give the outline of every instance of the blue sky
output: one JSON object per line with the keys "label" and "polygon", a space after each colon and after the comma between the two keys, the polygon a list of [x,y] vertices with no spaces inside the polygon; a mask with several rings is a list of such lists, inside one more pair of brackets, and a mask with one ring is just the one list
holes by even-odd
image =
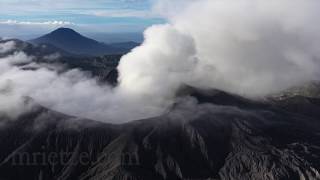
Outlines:
{"label": "blue sky", "polygon": [[104,32],[109,33],[118,32],[142,32],[147,27],[153,24],[157,24],[165,22],[164,20],[152,12],[152,7],[155,0],[0,0],[0,37],[7,36],[34,34],[39,34],[46,31],[49,31],[61,26],[70,27],[83,32]]}

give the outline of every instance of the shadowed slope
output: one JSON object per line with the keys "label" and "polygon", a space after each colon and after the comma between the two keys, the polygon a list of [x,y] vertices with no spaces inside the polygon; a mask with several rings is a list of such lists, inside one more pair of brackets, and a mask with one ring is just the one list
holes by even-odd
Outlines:
{"label": "shadowed slope", "polygon": [[[10,147],[1,152],[0,178],[17,180],[24,179],[39,179],[40,176],[46,180],[55,179],[108,180],[125,180],[129,179],[146,180],[207,179],[214,179],[291,180],[304,178],[309,179],[319,179],[320,137],[320,123],[318,119],[299,112],[291,112],[276,103],[259,103],[240,97],[217,91],[205,91],[193,89],[188,91],[193,97],[177,103],[168,113],[156,118],[142,120],[120,125],[101,124],[93,121],[76,119],[64,115],[40,108],[19,118],[19,120],[12,123],[1,130],[6,136],[0,136],[7,141],[1,141],[1,147]],[[11,161],[24,152],[45,152],[45,154],[63,152],[67,152],[71,154],[65,159],[67,163],[38,165],[32,166],[14,166]],[[80,162],[82,152],[90,155],[85,164]],[[35,121],[45,123],[36,130],[31,130]],[[194,103],[195,98],[199,103]],[[317,103],[312,106],[318,107]]]}

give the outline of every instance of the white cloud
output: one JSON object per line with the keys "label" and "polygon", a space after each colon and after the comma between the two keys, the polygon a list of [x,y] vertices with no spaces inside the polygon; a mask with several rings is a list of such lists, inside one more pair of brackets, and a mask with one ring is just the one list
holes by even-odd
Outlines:
{"label": "white cloud", "polygon": [[120,72],[121,88],[132,91],[137,94],[143,94],[161,99],[174,96],[176,90],[183,84],[188,84],[196,87],[209,88],[214,88],[251,97],[263,96],[273,93],[314,80],[320,80],[320,25],[315,21],[320,15],[320,1],[308,0],[241,0],[237,1],[231,0],[199,0],[195,1],[167,0],[165,5],[160,6],[164,14],[169,18],[170,24],[151,27],[145,33],[145,41],[142,45],[123,57],[118,68]]}
{"label": "white cloud", "polygon": [[[26,107],[24,102],[24,97],[29,97],[34,98],[35,102],[51,109],[71,115],[93,119],[107,122],[120,123],[136,119],[155,116],[162,112],[165,108],[159,106],[151,100],[141,96],[133,96],[112,88],[107,85],[100,85],[96,80],[85,73],[75,69],[62,73],[57,72],[60,68],[54,69],[54,67],[47,68],[30,61],[33,59],[22,52],[17,52],[12,55],[0,59],[0,115],[5,114],[12,118],[16,117],[30,109],[30,104]],[[37,70],[25,70],[20,66],[15,66],[15,64],[26,63],[31,63],[26,67],[37,67]]]}
{"label": "white cloud", "polygon": [[16,45],[14,41],[7,41],[9,42],[1,43],[0,44],[0,53],[6,53],[10,51],[15,48]]}
{"label": "white cloud", "polygon": [[53,26],[58,25],[58,26],[61,25],[74,25],[74,23],[67,21],[55,21],[57,20],[51,21],[36,22],[32,21],[23,21],[11,20],[7,20],[5,21],[0,21],[0,24],[9,25],[55,25]]}
{"label": "white cloud", "polygon": [[[7,110],[9,105],[25,96],[30,96],[38,102],[51,108],[68,114],[113,122],[117,122],[143,118],[158,115],[173,103],[176,91],[181,85],[188,84],[200,88],[214,88],[251,97],[258,97],[263,96],[314,80],[320,80],[320,25],[314,21],[319,17],[320,1],[308,0],[238,0],[197,0],[181,5],[181,12],[171,8],[167,10],[162,6],[170,22],[169,24],[153,26],[145,32],[145,41],[142,45],[123,57],[118,68],[120,72],[120,84],[116,89],[99,85],[96,80],[77,70],[72,70],[62,74],[43,68],[33,71],[24,71],[8,63],[10,58],[0,59],[0,90],[0,108]],[[173,5],[179,7],[179,3],[175,4],[176,1],[172,0]]]}
{"label": "white cloud", "polygon": [[146,18],[151,18],[158,17],[150,11],[138,10],[92,10],[90,11],[84,12],[80,12],[83,14],[96,16],[101,17],[129,17]]}

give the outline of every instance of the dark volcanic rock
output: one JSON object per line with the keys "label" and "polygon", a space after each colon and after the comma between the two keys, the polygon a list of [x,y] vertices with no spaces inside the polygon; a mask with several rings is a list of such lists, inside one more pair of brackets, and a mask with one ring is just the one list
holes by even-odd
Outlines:
{"label": "dark volcanic rock", "polygon": [[[69,179],[94,180],[141,180],[212,179],[235,180],[245,179],[252,180],[271,180],[320,179],[320,120],[314,116],[297,110],[293,112],[283,107],[281,102],[265,103],[257,102],[240,97],[217,91],[200,91],[193,89],[188,91],[193,97],[176,104],[170,112],[159,117],[117,125],[105,124],[87,120],[81,120],[41,108],[37,108],[32,112],[24,115],[1,129],[1,139],[0,144],[1,150],[0,179],[18,180],[23,179],[58,179],[65,180]],[[31,165],[16,165],[11,162],[24,153],[29,154],[39,152],[45,154],[67,152],[70,156],[64,157],[65,163],[52,164],[48,163]],[[82,154],[88,155],[86,161],[81,162]],[[34,125],[38,125],[40,121],[42,126],[35,128]],[[320,104],[314,103],[312,105],[316,108]],[[199,100],[196,104],[194,99]],[[291,105],[289,100],[286,104]]]}

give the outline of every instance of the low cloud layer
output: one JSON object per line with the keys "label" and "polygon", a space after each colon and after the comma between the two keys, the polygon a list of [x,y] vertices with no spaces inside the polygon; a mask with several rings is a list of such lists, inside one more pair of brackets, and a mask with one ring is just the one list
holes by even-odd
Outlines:
{"label": "low cloud layer", "polygon": [[74,23],[67,21],[45,21],[41,22],[27,21],[8,20],[4,21],[0,21],[0,24],[13,25],[59,25],[57,26],[66,25],[73,25]]}
{"label": "low cloud layer", "polygon": [[0,43],[0,54],[3,54],[8,52],[15,48],[15,42],[13,41],[7,41],[9,42]]}

